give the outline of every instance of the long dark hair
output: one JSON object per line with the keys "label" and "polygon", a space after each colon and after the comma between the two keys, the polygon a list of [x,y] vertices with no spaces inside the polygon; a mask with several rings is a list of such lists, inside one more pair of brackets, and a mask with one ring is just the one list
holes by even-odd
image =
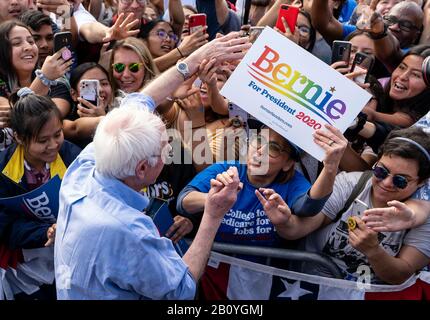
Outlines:
{"label": "long dark hair", "polygon": [[[386,101],[387,103],[382,107],[380,111],[386,113],[393,113],[396,111],[402,111],[407,113],[411,116],[414,121],[416,121],[426,114],[430,109],[430,88],[428,87],[419,94],[413,97],[407,99],[401,100],[393,100],[389,95],[391,87],[391,82],[390,80],[385,88]],[[402,62],[408,55],[414,55],[422,57],[424,59],[430,55],[430,45],[419,45],[411,48],[409,52],[403,57]]]}
{"label": "long dark hair", "polygon": [[304,48],[311,53],[313,49],[316,41],[316,33],[315,29],[312,24],[312,22],[311,15],[307,12],[301,9],[299,13],[303,15],[309,21],[310,27],[310,33],[309,44],[308,48]]}
{"label": "long dark hair", "polygon": [[31,33],[29,27],[23,23],[19,21],[15,20],[9,20],[11,21],[6,21],[0,24],[0,77],[8,84],[8,88],[11,92],[19,87],[17,75],[14,69],[12,61],[12,46],[9,39],[9,35],[12,29],[17,26],[22,27],[26,29]]}

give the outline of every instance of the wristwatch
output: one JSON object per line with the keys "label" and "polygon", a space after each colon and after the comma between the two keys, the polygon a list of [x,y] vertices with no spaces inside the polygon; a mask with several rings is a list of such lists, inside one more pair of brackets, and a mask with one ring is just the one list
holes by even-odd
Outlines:
{"label": "wristwatch", "polygon": [[35,71],[35,75],[39,78],[43,85],[49,87],[57,85],[57,81],[55,80],[51,80],[46,77],[39,68]]}
{"label": "wristwatch", "polygon": [[186,79],[190,78],[190,72],[187,63],[183,61],[176,63],[176,68],[179,73],[184,77],[184,80],[188,80]]}

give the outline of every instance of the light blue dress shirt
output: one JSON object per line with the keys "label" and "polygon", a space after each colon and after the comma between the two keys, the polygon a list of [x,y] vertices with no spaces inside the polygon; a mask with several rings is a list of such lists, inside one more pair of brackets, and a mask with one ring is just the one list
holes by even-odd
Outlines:
{"label": "light blue dress shirt", "polygon": [[95,172],[94,148],[91,142],[69,167],[64,177],[60,191],[60,205],[58,217],[55,244],[55,263],[57,294],[59,299],[194,299],[196,284],[186,265],[176,252],[171,241],[165,238],[160,238],[159,233],[152,220],[141,211],[148,205],[148,199],[116,179],[103,176]]}

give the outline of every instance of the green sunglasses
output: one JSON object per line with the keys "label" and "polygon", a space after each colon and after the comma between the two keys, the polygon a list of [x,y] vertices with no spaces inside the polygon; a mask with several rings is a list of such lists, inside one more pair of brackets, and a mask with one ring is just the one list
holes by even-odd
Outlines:
{"label": "green sunglasses", "polygon": [[143,63],[139,63],[135,62],[136,63],[132,63],[128,64],[128,66],[123,63],[116,63],[112,65],[112,66],[117,73],[121,73],[125,71],[126,67],[128,67],[129,71],[133,73],[135,73],[139,71],[143,65]]}

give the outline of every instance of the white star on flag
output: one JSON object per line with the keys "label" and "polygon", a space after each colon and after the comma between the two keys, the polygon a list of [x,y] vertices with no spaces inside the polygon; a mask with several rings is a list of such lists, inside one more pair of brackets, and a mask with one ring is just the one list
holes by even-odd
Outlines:
{"label": "white star on flag", "polygon": [[302,296],[308,294],[312,294],[312,292],[301,288],[300,285],[300,281],[296,281],[292,284],[288,283],[285,279],[281,279],[285,287],[285,291],[279,294],[278,297],[287,298],[291,298],[291,300],[297,300]]}

